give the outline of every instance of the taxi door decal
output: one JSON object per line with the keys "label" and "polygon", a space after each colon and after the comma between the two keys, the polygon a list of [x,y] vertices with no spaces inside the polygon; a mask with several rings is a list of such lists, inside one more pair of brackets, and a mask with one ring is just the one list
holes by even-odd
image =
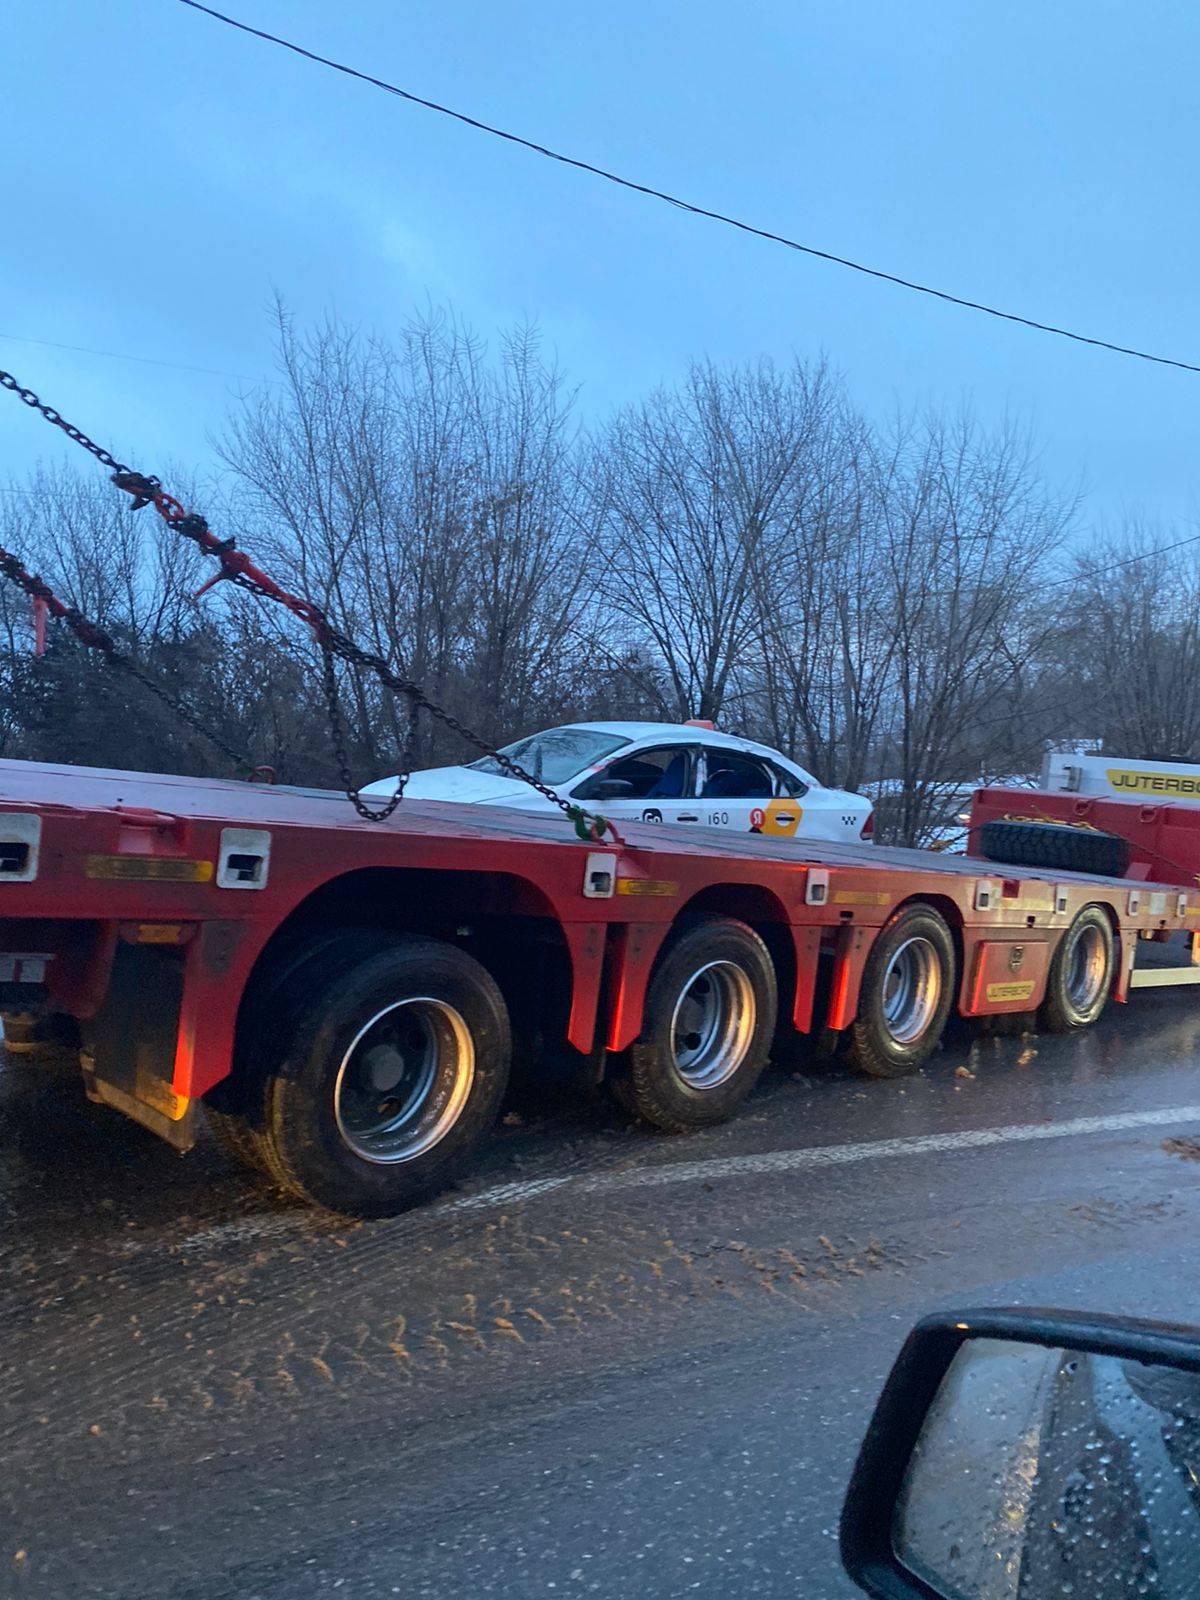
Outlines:
{"label": "taxi door decal", "polygon": [[803,814],[803,809],[795,799],[778,798],[771,801],[765,810],[758,807],[753,808],[750,814],[750,831],[766,835],[790,837],[797,833]]}

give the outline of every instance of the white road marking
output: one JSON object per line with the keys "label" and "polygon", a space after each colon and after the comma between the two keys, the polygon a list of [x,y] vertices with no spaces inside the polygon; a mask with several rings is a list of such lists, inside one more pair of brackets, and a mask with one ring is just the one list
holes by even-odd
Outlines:
{"label": "white road marking", "polygon": [[[515,1205],[564,1188],[591,1195],[760,1175],[784,1174],[801,1170],[899,1157],[960,1151],[1016,1143],[1051,1140],[1200,1122],[1200,1103],[1154,1110],[916,1136],[876,1141],[781,1150],[687,1162],[672,1162],[581,1177],[548,1177],[508,1183],[448,1201],[430,1209],[425,1215],[448,1215]],[[332,1219],[305,1212],[251,1215],[206,1229],[178,1241],[177,1248],[188,1253],[232,1243],[245,1244],[264,1239],[312,1231],[314,1221],[332,1225]],[[142,1241],[122,1241],[129,1254],[143,1249]]]}
{"label": "white road marking", "polygon": [[[324,1231],[331,1232],[345,1225],[326,1215],[309,1211],[253,1214],[213,1226],[184,1237],[175,1242],[175,1248],[186,1254],[230,1244],[252,1244],[262,1240],[313,1232],[314,1221],[324,1224]],[[146,1248],[146,1243],[135,1238],[121,1242],[126,1253],[138,1253]]]}
{"label": "white road marking", "polygon": [[518,1202],[562,1187],[574,1181],[569,1177],[551,1177],[543,1179],[509,1183],[453,1201],[437,1208],[440,1212],[458,1212],[468,1210],[484,1209],[510,1202]]}
{"label": "white road marking", "polygon": [[758,1175],[783,1174],[811,1168],[1034,1141],[1060,1139],[1200,1121],[1200,1104],[1146,1111],[1076,1118],[1057,1122],[1011,1125],[1001,1127],[924,1135],[869,1142],[790,1149],[689,1162],[675,1162],[577,1178],[553,1178],[506,1184],[450,1203],[439,1209],[453,1211],[486,1209],[494,1205],[513,1204],[565,1186],[588,1195]]}

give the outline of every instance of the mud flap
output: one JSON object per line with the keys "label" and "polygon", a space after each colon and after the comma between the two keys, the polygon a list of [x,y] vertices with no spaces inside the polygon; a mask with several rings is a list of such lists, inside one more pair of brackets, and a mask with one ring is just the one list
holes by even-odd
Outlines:
{"label": "mud flap", "polygon": [[89,1098],[125,1113],[176,1148],[185,1151],[195,1143],[196,1102],[176,1093],[172,1086],[176,1058],[184,973],[182,953],[173,949],[122,944],[116,950],[111,978],[103,1004],[96,1016],[82,1023],[84,1082]]}

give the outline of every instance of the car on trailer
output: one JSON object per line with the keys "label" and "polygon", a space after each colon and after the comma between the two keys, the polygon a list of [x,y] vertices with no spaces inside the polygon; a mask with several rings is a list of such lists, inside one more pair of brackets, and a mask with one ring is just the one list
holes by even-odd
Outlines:
{"label": "car on trailer", "polygon": [[[612,721],[570,724],[535,733],[470,764],[420,770],[409,776],[404,791],[409,797],[536,811],[551,811],[554,802],[509,773],[502,758],[517,762],[565,798],[597,808],[611,819],[754,833],[786,839],[869,840],[873,831],[873,805],[866,796],[825,786],[798,764],[771,747],[718,731],[708,722],[667,723]],[[383,798],[395,791],[397,779],[393,776],[366,787],[365,795]]]}

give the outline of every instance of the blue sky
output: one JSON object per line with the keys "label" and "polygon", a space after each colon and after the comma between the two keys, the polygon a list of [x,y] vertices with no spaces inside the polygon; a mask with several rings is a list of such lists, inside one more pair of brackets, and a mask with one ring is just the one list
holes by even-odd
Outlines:
{"label": "blue sky", "polygon": [[[1093,351],[938,304],[689,217],[497,142],[228,30],[170,0],[42,0],[9,12],[0,78],[5,115],[4,244],[0,259],[0,362],[131,462],[150,470],[166,459],[201,473],[214,460],[209,442],[241,380],[10,341],[17,335],[262,379],[272,372],[267,303],[277,289],[304,321],[333,309],[349,322],[388,330],[424,304],[449,302],[482,334],[535,318],[593,417],[680,375],[689,357],[828,356],[861,406],[881,418],[897,405],[971,403],[986,422],[1011,413],[1032,423],[1053,481],[1085,489],[1084,529],[1136,510],[1175,526],[1200,514],[1195,465],[1200,378]],[[1199,9],[1152,0],[1021,0],[1001,6],[916,0],[608,1],[607,5],[359,0],[227,0],[232,14],[478,116],[715,208],[918,280],[1121,342],[1200,362],[1196,287]],[[57,448],[47,428],[0,395],[0,478],[18,474]]]}

